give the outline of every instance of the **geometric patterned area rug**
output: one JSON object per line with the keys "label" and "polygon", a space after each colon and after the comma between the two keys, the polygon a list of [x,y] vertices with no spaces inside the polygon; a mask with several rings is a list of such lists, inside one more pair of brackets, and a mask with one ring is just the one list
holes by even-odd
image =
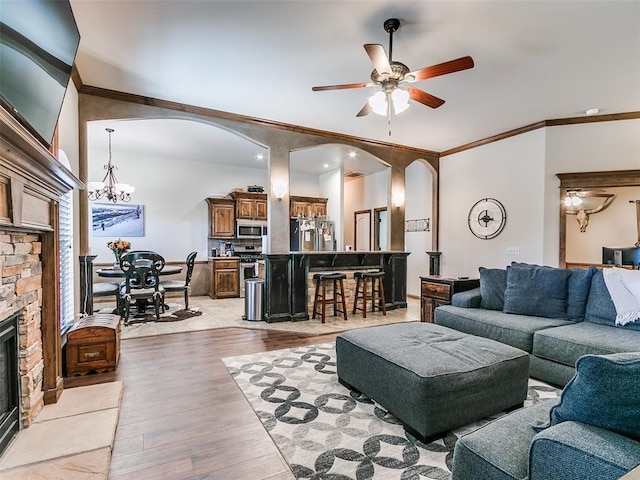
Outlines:
{"label": "geometric patterned area rug", "polygon": [[[327,343],[268,352],[225,358],[223,362],[284,457],[296,478],[304,479],[321,478],[340,480],[381,479],[416,480],[421,479],[450,480],[454,445],[458,437],[476,429],[503,414],[498,414],[446,433],[443,438],[424,444],[405,432],[400,422],[392,415],[363,395],[348,389],[337,381],[335,343]],[[560,390],[530,378],[526,406],[559,396]]]}

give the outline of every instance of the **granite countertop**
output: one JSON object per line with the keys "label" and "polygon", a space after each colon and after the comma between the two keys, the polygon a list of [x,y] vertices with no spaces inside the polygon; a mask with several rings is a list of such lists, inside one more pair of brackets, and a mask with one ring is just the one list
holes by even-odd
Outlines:
{"label": "granite countertop", "polygon": [[390,251],[387,250],[383,251],[293,251],[282,253],[278,253],[262,254],[265,255],[329,255],[333,254],[344,255],[354,254],[358,255],[365,254],[409,254],[412,252],[394,251]]}

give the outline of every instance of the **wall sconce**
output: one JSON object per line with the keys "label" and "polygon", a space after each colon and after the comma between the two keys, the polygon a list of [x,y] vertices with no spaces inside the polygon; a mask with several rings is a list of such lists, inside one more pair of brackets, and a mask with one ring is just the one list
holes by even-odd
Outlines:
{"label": "wall sconce", "polygon": [[609,206],[617,195],[607,193],[602,190],[598,190],[584,191],[580,189],[571,189],[566,191],[566,196],[564,200],[564,205],[566,209],[566,214],[575,215],[581,232],[585,232],[589,221],[589,215],[600,212]]}
{"label": "wall sconce", "polygon": [[287,189],[287,184],[283,182],[277,182],[279,183],[274,183],[272,186],[273,192],[276,197],[278,200],[282,200],[282,199],[286,193]]}
{"label": "wall sconce", "polygon": [[397,208],[401,207],[404,203],[405,199],[405,194],[403,193],[396,193],[394,194],[393,195],[393,203]]}

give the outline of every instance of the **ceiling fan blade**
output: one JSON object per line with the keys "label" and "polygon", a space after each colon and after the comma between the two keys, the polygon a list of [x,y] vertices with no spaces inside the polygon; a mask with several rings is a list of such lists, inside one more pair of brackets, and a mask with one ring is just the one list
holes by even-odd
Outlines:
{"label": "ceiling fan blade", "polygon": [[408,87],[409,94],[411,99],[430,107],[436,109],[446,102],[445,101],[428,93],[416,88],[412,87]]}
{"label": "ceiling fan blade", "polygon": [[322,86],[318,86],[312,87],[312,91],[317,91],[336,90],[345,89],[362,88],[375,85],[369,82],[370,83],[360,83],[344,84],[338,85]]}
{"label": "ceiling fan blade", "polygon": [[414,77],[412,81],[417,81],[435,77],[471,68],[474,66],[473,60],[470,56],[466,56],[457,59],[424,68],[408,73],[405,78],[410,76]]}
{"label": "ceiling fan blade", "polygon": [[372,108],[368,101],[367,101],[363,107],[357,114],[356,116],[359,117],[365,116],[372,112]]}
{"label": "ceiling fan blade", "polygon": [[383,46],[378,44],[365,44],[364,47],[376,70],[379,74],[387,77],[391,75],[392,71],[391,67]]}

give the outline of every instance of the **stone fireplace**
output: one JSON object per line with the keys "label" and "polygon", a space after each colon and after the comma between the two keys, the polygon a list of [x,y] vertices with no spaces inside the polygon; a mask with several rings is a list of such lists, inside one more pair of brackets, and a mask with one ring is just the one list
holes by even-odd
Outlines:
{"label": "stone fireplace", "polygon": [[[19,393],[19,428],[29,427],[44,405],[57,402],[62,392],[62,341],[60,328],[59,247],[59,197],[73,188],[83,188],[83,184],[5,110],[0,107],[0,272],[2,279],[0,286],[0,321],[17,318],[17,349],[7,343],[3,348],[4,372],[0,372],[0,379],[17,378]],[[17,356],[17,377],[6,359],[7,351]],[[0,425],[9,420],[6,415],[0,413]],[[0,398],[7,398],[6,392],[0,392]],[[51,151],[58,151],[55,142]]]}
{"label": "stone fireplace", "polygon": [[2,268],[2,284],[0,288],[0,320],[17,314],[18,326],[18,379],[20,386],[20,419],[22,427],[28,427],[44,405],[43,376],[44,361],[42,344],[41,323],[42,282],[41,241],[38,235],[0,230],[0,264]]}

